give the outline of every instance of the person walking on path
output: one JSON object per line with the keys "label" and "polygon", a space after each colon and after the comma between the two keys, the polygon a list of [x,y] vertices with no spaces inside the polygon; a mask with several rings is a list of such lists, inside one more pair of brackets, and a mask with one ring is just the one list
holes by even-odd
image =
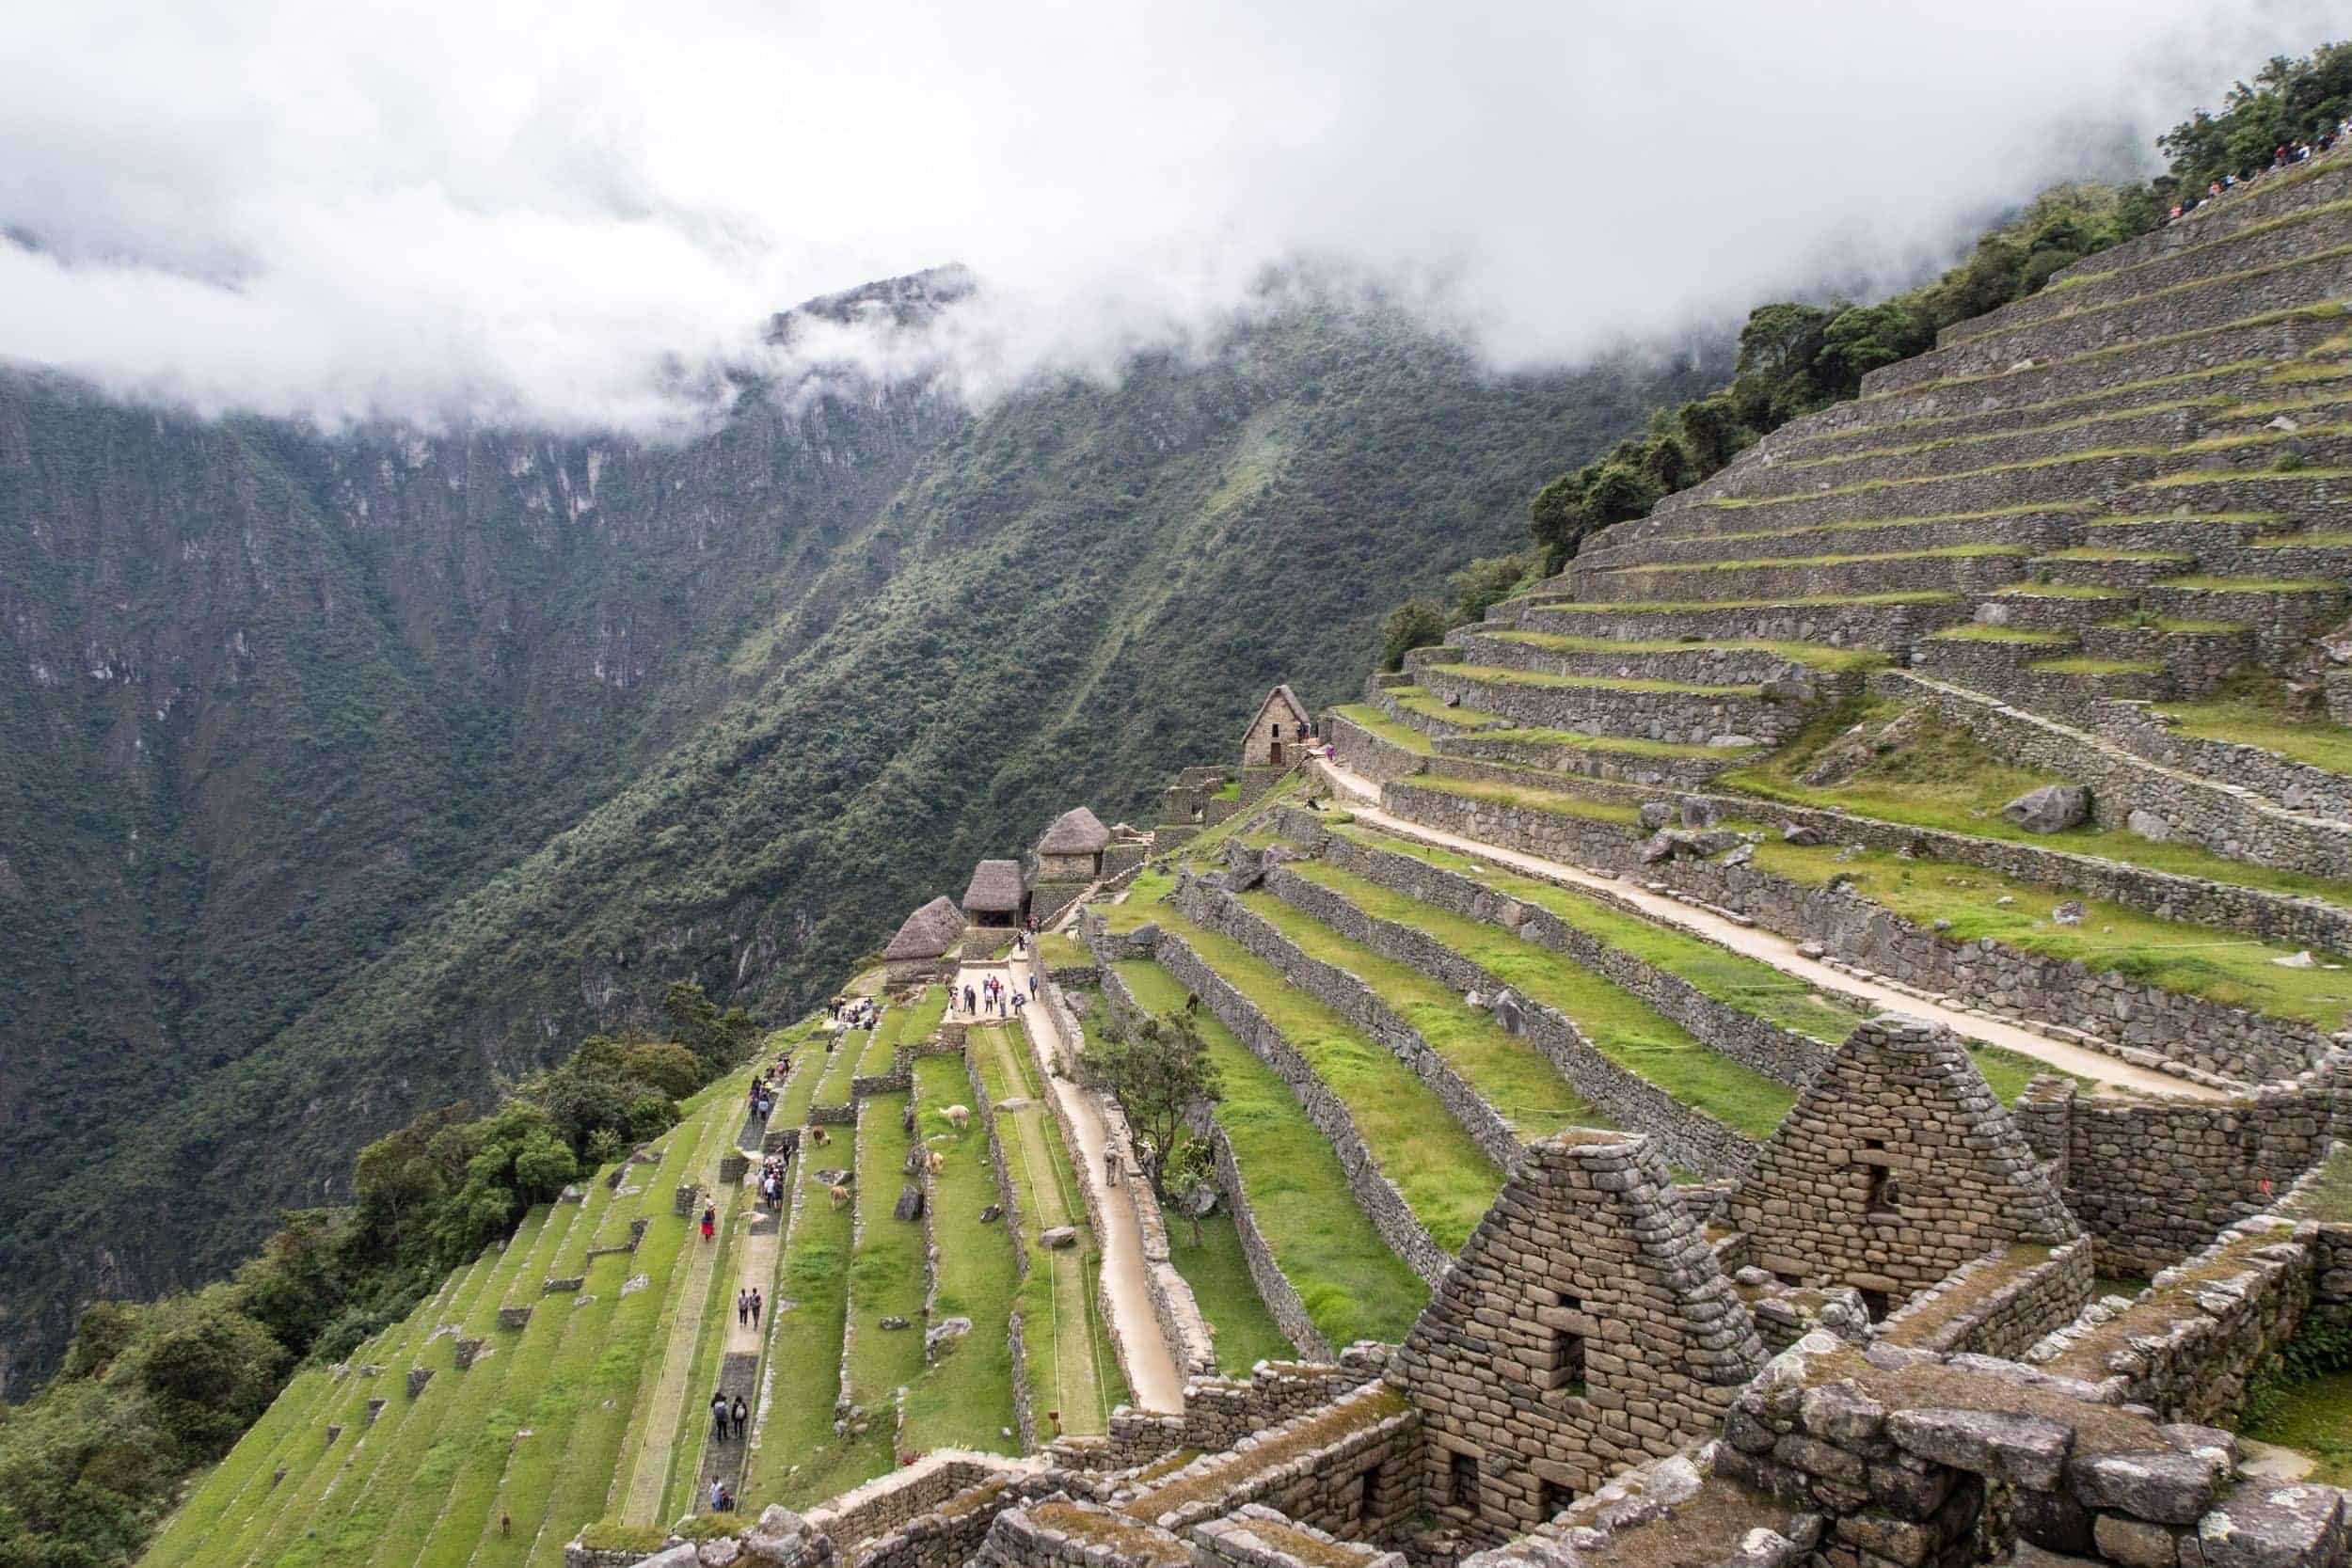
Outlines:
{"label": "person walking on path", "polygon": [[713,1424],[713,1432],[715,1439],[723,1442],[727,1439],[729,1423],[729,1412],[723,1392],[714,1392],[710,1406]]}
{"label": "person walking on path", "polygon": [[714,1239],[716,1217],[715,1205],[706,1204],[701,1220],[701,1228],[703,1239],[707,1243]]}
{"label": "person walking on path", "polygon": [[739,1393],[733,1401],[732,1409],[732,1418],[735,1436],[739,1441],[746,1435],[748,1420],[748,1407]]}
{"label": "person walking on path", "polygon": [[755,1328],[758,1327],[764,1304],[762,1292],[755,1287],[751,1293],[750,1308],[751,1325]]}
{"label": "person walking on path", "polygon": [[739,1288],[738,1304],[737,1304],[739,1326],[744,1326],[748,1324],[749,1304],[749,1295],[747,1291]]}
{"label": "person walking on path", "polygon": [[1033,1000],[1037,997],[1039,990],[1039,979],[1034,972],[1028,977],[1028,988],[1030,996]]}

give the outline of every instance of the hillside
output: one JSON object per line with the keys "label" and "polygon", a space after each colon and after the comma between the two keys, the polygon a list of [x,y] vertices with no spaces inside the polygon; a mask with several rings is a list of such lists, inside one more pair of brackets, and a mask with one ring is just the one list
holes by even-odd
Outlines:
{"label": "hillside", "polygon": [[0,982],[24,1002],[0,1027],[0,1146],[14,1178],[0,1202],[11,1388],[44,1370],[88,1294],[148,1293],[214,1274],[254,1243],[280,1205],[332,1200],[356,1146],[417,1112],[549,1059],[588,1030],[646,1017],[668,980],[696,974],[716,995],[790,1009],[828,984],[957,862],[1026,826],[1040,790],[1082,793],[1112,814],[1139,812],[1171,756],[1211,747],[1278,673],[1329,693],[1352,685],[1388,603],[1518,539],[1520,498],[1564,457],[1595,451],[1724,368],[1497,379],[1399,320],[1301,310],[1236,337],[1200,362],[1137,362],[1114,388],[1075,382],[1034,389],[976,415],[912,393],[822,404],[790,416],[754,394],[720,432],[682,447],[497,433],[320,435],[285,425],[127,409],[37,376],[0,378]]}

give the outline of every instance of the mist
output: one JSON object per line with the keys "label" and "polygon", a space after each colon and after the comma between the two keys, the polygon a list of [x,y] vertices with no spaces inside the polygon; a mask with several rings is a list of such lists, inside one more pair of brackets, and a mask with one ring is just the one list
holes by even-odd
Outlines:
{"label": "mist", "polygon": [[2220,5],[2177,0],[1991,0],[1959,10],[1875,0],[1441,6],[1356,3],[947,6],[503,0],[325,9],[264,0],[155,7],[91,0],[12,12],[0,59],[0,360],[69,372],[120,396],[340,423],[375,418],[665,433],[704,420],[723,366],[789,371],[760,337],[770,315],[806,297],[954,260],[983,285],[934,342],[878,345],[833,333],[815,351],[918,368],[979,401],[1049,368],[1106,374],[1138,347],[1200,343],[1255,305],[1270,271],[1307,272],[1406,301],[1504,370],[1560,364],[1726,325],[1772,296],[1898,287],[1949,261],[1985,222],[2058,180],[2152,173],[2155,135],[2275,53],[2304,53],[2344,20],[2310,0]]}

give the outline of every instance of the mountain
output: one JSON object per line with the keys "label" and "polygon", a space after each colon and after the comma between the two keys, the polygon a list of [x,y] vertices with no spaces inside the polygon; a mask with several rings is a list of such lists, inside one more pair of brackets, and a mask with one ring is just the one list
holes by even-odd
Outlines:
{"label": "mountain", "polygon": [[[1286,677],[1318,701],[1353,688],[1389,606],[1474,557],[1516,548],[1534,485],[1723,376],[1723,353],[1502,378],[1398,314],[1299,305],[1232,333],[1202,356],[1138,357],[1113,383],[1055,379],[976,411],[924,388],[854,384],[814,400],[752,385],[718,429],[677,444],[514,431],[317,430],[126,405],[41,373],[0,374],[0,985],[14,1001],[0,1029],[0,1262],[13,1281],[0,1330],[12,1391],[50,1367],[81,1301],[195,1283],[234,1263],[288,1207],[335,1201],[358,1145],[415,1114],[553,1060],[589,1031],[649,1018],[665,984],[691,974],[720,997],[784,1010],[808,999],[978,854],[1014,849],[1051,804],[1136,816],[1173,764],[1223,754],[1263,688]],[[812,320],[883,314],[899,328],[963,298],[970,280],[949,272],[814,301]]]}

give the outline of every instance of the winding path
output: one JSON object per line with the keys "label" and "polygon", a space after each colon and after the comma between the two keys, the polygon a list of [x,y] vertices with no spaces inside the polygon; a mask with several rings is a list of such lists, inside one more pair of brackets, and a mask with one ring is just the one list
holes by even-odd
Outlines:
{"label": "winding path", "polygon": [[[1023,1014],[1047,1092],[1057,1096],[1080,1146],[1071,1152],[1077,1175],[1094,1192],[1101,1219],[1101,1291],[1111,1314],[1127,1380],[1136,1402],[1148,1410],[1174,1413],[1184,1410],[1184,1376],[1167,1343],[1149,1297],[1138,1220],[1127,1187],[1106,1185],[1104,1177],[1104,1123],[1090,1093],[1055,1071],[1075,1046],[1063,1040],[1051,1007],[1032,1004]],[[984,965],[966,965],[958,974],[950,1016],[970,1022],[993,1022],[962,1012],[961,987],[968,982],[977,990],[989,974],[1000,974],[1009,984],[1025,984],[1033,973],[1041,988],[1045,974],[1033,950],[1026,958]]]}
{"label": "winding path", "polygon": [[2004,1020],[1983,1018],[1878,980],[1854,975],[1802,955],[1795,941],[1759,927],[1742,926],[1710,911],[1648,891],[1637,882],[1600,876],[1582,867],[1510,849],[1403,818],[1383,809],[1377,784],[1325,758],[1319,765],[1354,816],[1387,832],[1463,852],[1558,882],[1596,889],[1629,903],[1659,922],[1687,929],[1824,989],[1859,997],[1891,1010],[1940,1022],[1963,1037],[2009,1049],[2104,1085],[2173,1098],[2220,1100],[2223,1091],[2138,1066]]}

